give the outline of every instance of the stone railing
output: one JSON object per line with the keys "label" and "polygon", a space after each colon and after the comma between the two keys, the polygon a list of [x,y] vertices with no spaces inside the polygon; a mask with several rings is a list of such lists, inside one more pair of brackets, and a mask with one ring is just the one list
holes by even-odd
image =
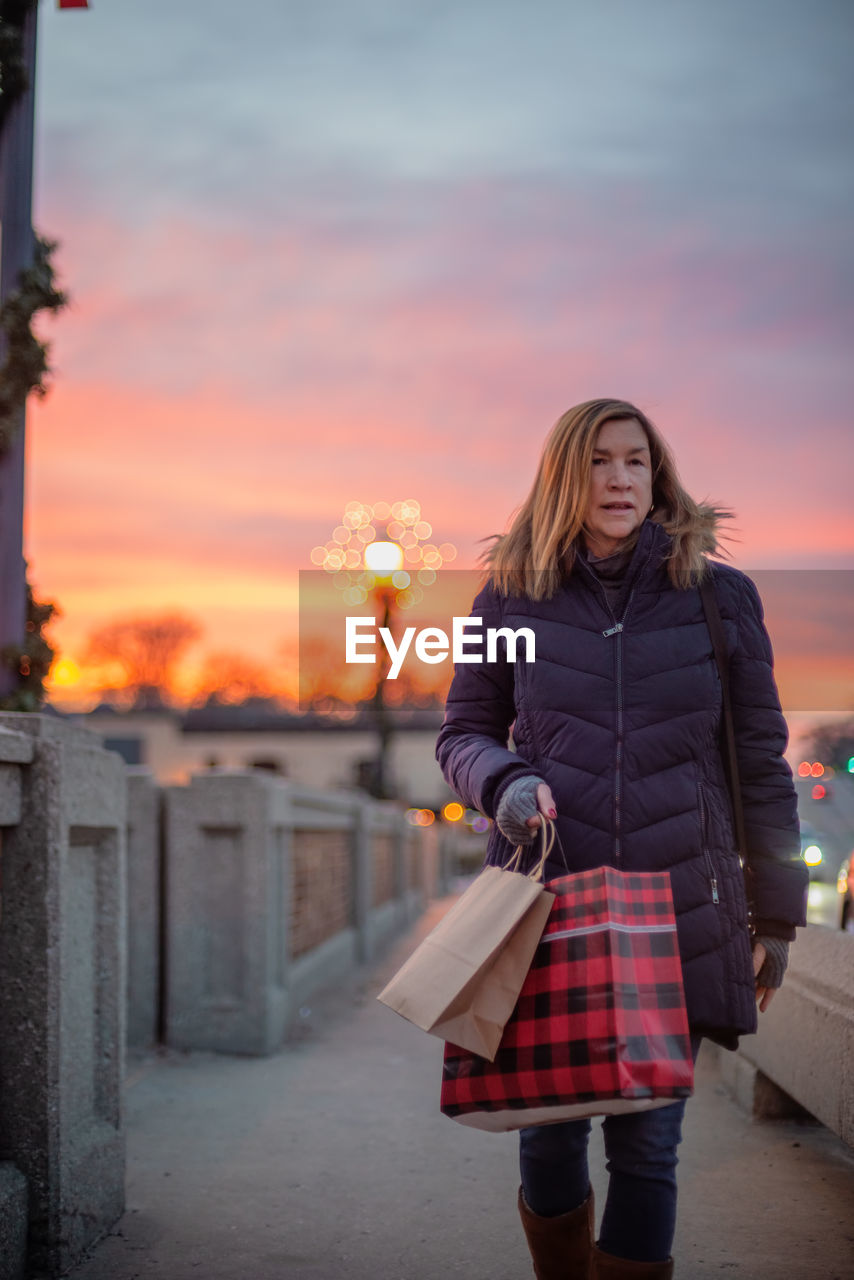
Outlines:
{"label": "stone railing", "polygon": [[405,823],[401,810],[354,794],[317,793],[258,773],[213,773],[195,776],[190,785],[165,791],[165,955],[163,1040],[174,1048],[262,1054],[277,1049],[294,1014],[313,990],[371,959],[384,941],[416,917],[435,881],[433,842]]}
{"label": "stone railing", "polygon": [[798,931],[798,940],[792,945],[785,981],[766,1011],[759,1016],[759,1034],[743,1038],[738,1053],[720,1053],[723,1080],[742,1105],[759,1118],[787,1114],[793,1100],[854,1148],[854,936],[817,924]]}
{"label": "stone railing", "polygon": [[390,937],[413,920],[453,866],[453,853],[433,830],[412,829],[398,808],[353,794],[329,794],[306,790],[263,774],[210,771],[183,787],[160,788],[146,771],[129,770],[88,731],[49,716],[0,714],[0,1280],[20,1280],[26,1274],[59,1275],[120,1217],[124,1206],[125,1142],[121,1108],[126,1043],[265,1055],[281,1046],[290,1023],[311,992],[370,960]]}
{"label": "stone railing", "polygon": [[123,1212],[125,1147],[121,1110],[125,1033],[125,780],[122,760],[101,748],[96,735],[49,717],[0,714],[0,1261],[1,1280],[17,1280],[25,1269],[55,1275],[67,1268]]}

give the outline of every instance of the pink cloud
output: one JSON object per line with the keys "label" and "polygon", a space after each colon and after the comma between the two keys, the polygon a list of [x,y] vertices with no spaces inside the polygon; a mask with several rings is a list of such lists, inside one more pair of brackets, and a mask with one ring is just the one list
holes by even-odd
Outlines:
{"label": "pink cloud", "polygon": [[296,220],[292,225],[223,230],[185,214],[141,229],[78,218],[70,194],[59,266],[75,303],[50,327],[58,380],[49,398],[31,410],[28,547],[39,589],[63,603],[62,635],[75,644],[90,623],[128,606],[153,609],[189,597],[204,611],[212,639],[237,636],[241,609],[265,619],[252,632],[260,652],[293,626],[293,576],[338,522],[346,501],[417,496],[431,524],[460,548],[460,564],[473,564],[482,535],[501,530],[530,487],[543,439],[557,416],[572,403],[606,393],[637,400],[672,441],[688,489],[730,504],[738,511],[737,564],[835,563],[854,552],[849,484],[851,436],[843,414],[848,353],[837,327],[842,303],[826,269],[709,243],[700,227],[667,225],[668,235],[652,235],[642,203],[624,205],[625,235],[617,218],[599,220],[579,197],[533,188],[522,212],[508,212],[500,183],[450,193],[419,220],[382,227]]}

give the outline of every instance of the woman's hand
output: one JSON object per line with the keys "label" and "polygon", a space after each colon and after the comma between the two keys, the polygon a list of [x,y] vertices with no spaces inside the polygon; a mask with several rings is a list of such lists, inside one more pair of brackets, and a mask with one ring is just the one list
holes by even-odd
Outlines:
{"label": "woman's hand", "polygon": [[[761,986],[756,983],[756,998],[759,1003],[760,1012],[765,1012],[778,989]],[[754,977],[758,976],[766,957],[766,948],[761,942],[755,942],[753,948],[753,959]]]}
{"label": "woman's hand", "polygon": [[541,824],[542,819],[539,815],[554,819],[557,815],[554,799],[548,784],[542,783],[537,787],[536,796],[539,813],[532,816],[526,820],[528,826],[535,831]]}

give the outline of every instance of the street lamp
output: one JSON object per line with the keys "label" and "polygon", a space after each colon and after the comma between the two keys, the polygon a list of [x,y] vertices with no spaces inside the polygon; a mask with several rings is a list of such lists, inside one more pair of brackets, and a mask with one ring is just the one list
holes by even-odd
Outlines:
{"label": "street lamp", "polygon": [[392,541],[376,541],[366,545],[364,551],[364,561],[366,569],[375,574],[390,576],[403,569],[404,559],[403,549],[396,543]]}
{"label": "street lamp", "polygon": [[[341,522],[326,543],[315,547],[311,553],[311,562],[331,575],[346,604],[358,606],[373,600],[382,607],[382,626],[390,629],[395,611],[413,608],[422,602],[425,590],[435,583],[439,569],[456,558],[456,549],[451,542],[434,543],[432,526],[423,519],[420,504],[413,498],[392,503],[380,502],[369,504],[354,500],[346,504]],[[384,646],[372,700],[373,718],[378,737],[378,752],[369,789],[377,798],[388,798],[391,794],[388,766],[392,729],[384,691],[389,658]]]}
{"label": "street lamp", "polygon": [[394,604],[401,609],[409,609],[422,602],[425,590],[435,582],[438,570],[456,558],[457,550],[451,542],[435,543],[431,524],[423,519],[420,504],[413,498],[390,504],[384,501],[368,504],[354,500],[346,504],[341,522],[325,544],[316,546],[311,553],[312,564],[328,572],[343,595],[346,604],[365,604],[380,578],[389,578],[394,590]]}

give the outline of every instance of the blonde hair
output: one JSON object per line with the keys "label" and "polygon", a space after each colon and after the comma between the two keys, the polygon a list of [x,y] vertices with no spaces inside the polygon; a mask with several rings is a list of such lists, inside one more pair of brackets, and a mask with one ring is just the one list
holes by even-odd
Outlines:
{"label": "blonde hair", "polygon": [[719,553],[719,522],[733,514],[724,508],[696,502],[681,485],[672,451],[649,418],[628,401],[599,398],[570,408],[558,419],[546,441],[533,487],[505,535],[493,535],[481,561],[489,578],[500,593],[545,600],[553,596],[574,565],[578,537],[584,530],[594,450],[600,426],[614,419],[636,419],[646,433],[651,457],[653,509],[652,517],[672,538],[672,549],[667,561],[668,575],[675,586],[686,589],[700,580],[707,569],[707,554]]}

